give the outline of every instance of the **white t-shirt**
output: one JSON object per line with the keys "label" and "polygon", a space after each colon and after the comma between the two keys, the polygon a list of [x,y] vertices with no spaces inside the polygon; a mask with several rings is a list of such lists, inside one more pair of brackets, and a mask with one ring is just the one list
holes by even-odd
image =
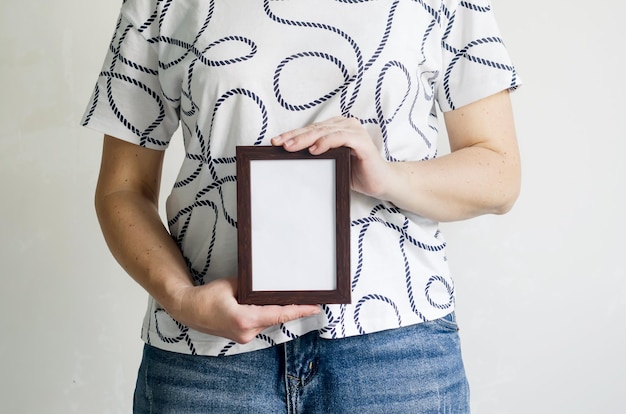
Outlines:
{"label": "white t-shirt", "polygon": [[[516,74],[499,34],[489,1],[425,0],[189,0],[182,1],[124,0],[116,31],[82,124],[90,128],[145,147],[164,150],[180,124],[187,154],[167,204],[168,225],[188,264],[196,284],[236,275],[237,258],[235,145],[270,145],[270,138],[283,132],[339,115],[357,117],[388,161],[428,160],[437,156],[438,123],[435,104],[445,112],[519,84]],[[339,338],[410,325],[442,317],[454,309],[454,289],[446,259],[446,245],[436,222],[402,210],[389,203],[353,192],[351,196],[351,250],[352,305],[324,305],[320,315],[271,327],[246,346],[192,330],[175,321],[151,298],[141,336],[153,346],[176,352],[209,355],[224,355],[250,351],[281,343],[316,329],[323,338]]]}

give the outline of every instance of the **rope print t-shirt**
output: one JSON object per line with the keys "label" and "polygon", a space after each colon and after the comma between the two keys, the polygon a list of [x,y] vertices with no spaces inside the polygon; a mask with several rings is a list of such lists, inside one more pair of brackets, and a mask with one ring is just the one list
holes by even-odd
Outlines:
{"label": "rope print t-shirt", "polygon": [[[83,122],[88,127],[147,148],[165,150],[177,128],[181,128],[187,153],[166,205],[169,230],[181,249],[196,285],[236,275],[237,262],[235,145],[270,145],[270,138],[288,130],[340,115],[357,118],[372,137],[382,156],[390,162],[431,159],[437,156],[437,106],[445,112],[518,85],[518,79],[502,41],[488,0],[423,0],[125,0],[116,30]],[[442,317],[454,309],[454,287],[447,264],[444,241],[436,222],[397,208],[393,204],[352,192],[351,197],[351,265],[352,305],[322,305],[322,314],[271,327],[245,345],[195,331],[172,319],[154,300],[150,299],[141,335],[148,344],[167,350],[191,354],[224,355],[246,352],[278,344],[317,329],[322,338],[341,338],[405,326]],[[302,217],[315,227],[315,217]]]}

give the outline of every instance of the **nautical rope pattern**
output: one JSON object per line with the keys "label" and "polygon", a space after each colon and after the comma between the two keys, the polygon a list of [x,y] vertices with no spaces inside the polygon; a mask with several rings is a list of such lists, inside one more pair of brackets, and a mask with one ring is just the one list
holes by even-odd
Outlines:
{"label": "nautical rope pattern", "polygon": [[[272,135],[339,115],[359,119],[388,162],[429,160],[437,156],[438,129],[437,107],[446,112],[502,90],[515,88],[519,82],[496,26],[489,0],[185,0],[124,0],[104,65],[83,118],[83,125],[151,149],[166,150],[175,131],[181,128],[186,154],[167,205],[167,224],[188,265],[192,280],[199,285],[236,274],[236,145],[268,145]],[[409,325],[442,317],[454,308],[454,286],[447,267],[446,244],[434,222],[404,211],[391,204],[354,193],[352,197],[351,280],[353,303],[349,305],[322,305],[322,316],[273,326],[246,345],[194,331],[172,319],[152,298],[141,333],[145,341],[163,349],[193,354],[226,355],[268,347],[316,330],[324,338],[339,338]],[[302,217],[315,227],[315,217]]]}

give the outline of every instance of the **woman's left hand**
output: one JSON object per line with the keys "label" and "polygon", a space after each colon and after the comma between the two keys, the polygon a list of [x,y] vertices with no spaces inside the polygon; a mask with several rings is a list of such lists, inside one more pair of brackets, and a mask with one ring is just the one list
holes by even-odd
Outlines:
{"label": "woman's left hand", "polygon": [[352,188],[356,191],[392,203],[399,208],[436,221],[454,221],[489,213],[503,214],[511,208],[519,192],[520,184],[520,164],[511,103],[508,89],[443,114],[452,153],[423,160],[387,161],[358,119],[338,117],[284,133],[272,139],[272,144],[293,152],[308,149],[311,154],[318,155],[331,149],[343,146],[351,148],[351,172]]}
{"label": "woman's left hand", "polygon": [[276,137],[272,138],[271,143],[276,146],[281,146],[290,153],[306,149],[313,155],[321,155],[330,149],[344,146],[351,148],[351,181],[352,189],[367,195],[380,198],[384,195],[387,178],[390,173],[388,162],[382,158],[371,137],[356,118],[336,117],[326,121],[315,123],[307,126],[283,133]]}

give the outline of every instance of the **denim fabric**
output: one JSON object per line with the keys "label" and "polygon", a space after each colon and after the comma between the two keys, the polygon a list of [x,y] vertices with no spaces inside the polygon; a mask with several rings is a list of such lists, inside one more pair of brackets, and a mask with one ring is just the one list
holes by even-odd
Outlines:
{"label": "denim fabric", "polygon": [[462,362],[456,323],[453,314],[438,320],[387,331],[335,340],[322,339],[314,332],[287,343],[262,350],[225,357],[193,356],[168,352],[146,345],[135,392],[135,413],[398,413],[443,413],[458,414],[469,413],[469,391]]}

